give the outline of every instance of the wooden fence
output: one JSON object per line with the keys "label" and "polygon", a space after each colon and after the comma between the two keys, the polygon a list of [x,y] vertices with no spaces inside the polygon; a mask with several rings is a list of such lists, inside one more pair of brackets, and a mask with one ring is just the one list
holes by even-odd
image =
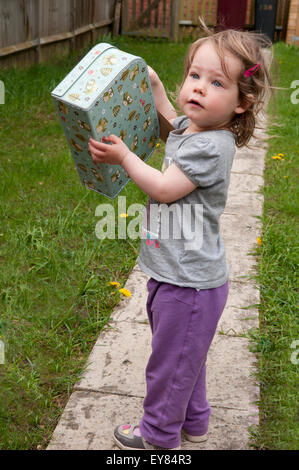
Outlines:
{"label": "wooden fence", "polygon": [[[198,16],[203,16],[208,26],[215,27],[217,23],[218,0],[123,0],[122,17],[122,34],[137,36],[139,35],[146,36],[164,37],[174,40],[180,40],[186,37],[197,38],[199,33],[198,22]],[[289,7],[290,0],[277,0],[277,9],[275,35],[274,40],[284,40],[286,36]],[[254,30],[255,16],[255,0],[247,0],[246,17],[245,15],[244,29]]]}
{"label": "wooden fence", "polygon": [[[60,56],[67,53],[71,50],[83,47],[87,42],[91,43],[95,42],[98,36],[111,32],[118,34],[119,30],[120,6],[122,10],[121,34],[163,37],[177,41],[185,37],[192,38],[198,37],[198,15],[203,16],[208,26],[216,26],[218,1],[214,0],[0,0],[0,68],[15,65],[25,66],[47,60],[54,55]],[[275,40],[286,38],[290,0],[277,0],[277,10],[275,34]],[[244,25],[244,29],[254,29],[254,8],[255,0],[248,0]],[[298,5],[298,0],[292,0],[292,4]]]}
{"label": "wooden fence", "polygon": [[94,42],[99,35],[111,32],[114,20],[116,0],[0,0],[0,67],[9,67],[13,65],[25,66],[48,59],[54,55],[60,56],[67,53],[71,50],[81,48],[88,42]]}
{"label": "wooden fence", "polygon": [[206,22],[210,25],[215,25],[217,17],[217,0],[123,0],[122,17],[122,28],[121,33],[127,35],[139,35],[169,38],[174,41],[178,41],[186,35],[192,34],[196,34],[195,28],[198,24],[198,16],[201,15],[205,17]]}

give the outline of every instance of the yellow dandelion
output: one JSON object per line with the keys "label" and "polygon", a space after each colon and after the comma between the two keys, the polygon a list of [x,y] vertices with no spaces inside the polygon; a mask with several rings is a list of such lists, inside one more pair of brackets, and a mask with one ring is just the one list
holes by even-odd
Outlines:
{"label": "yellow dandelion", "polygon": [[124,218],[128,217],[128,214],[127,213],[122,213],[118,215],[122,218]]}
{"label": "yellow dandelion", "polygon": [[160,143],[157,143],[156,147],[159,147],[160,145]]}
{"label": "yellow dandelion", "polygon": [[120,283],[115,281],[111,281],[110,280],[109,285],[119,287],[120,285]]}
{"label": "yellow dandelion", "polygon": [[119,288],[119,292],[125,296],[126,297],[131,297],[131,292],[128,290],[124,288],[120,289]]}
{"label": "yellow dandelion", "polygon": [[260,237],[259,237],[257,237],[257,243],[260,247],[262,243],[262,241]]}
{"label": "yellow dandelion", "polygon": [[278,153],[277,156],[283,157],[286,156],[282,153]]}
{"label": "yellow dandelion", "polygon": [[281,157],[278,155],[274,155],[276,156],[272,156],[272,159],[277,160],[281,160]]}

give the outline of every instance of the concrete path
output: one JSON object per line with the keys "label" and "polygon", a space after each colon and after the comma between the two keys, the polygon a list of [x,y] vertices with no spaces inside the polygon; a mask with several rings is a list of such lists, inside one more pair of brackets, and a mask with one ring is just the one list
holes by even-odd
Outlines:
{"label": "concrete path", "polygon": [[[249,351],[249,341],[246,335],[249,329],[258,326],[258,310],[253,306],[259,302],[259,290],[248,276],[255,271],[255,258],[249,253],[255,245],[261,229],[260,222],[256,217],[262,214],[263,199],[258,190],[263,184],[265,145],[260,142],[257,150],[237,149],[232,171],[228,202],[222,217],[222,231],[228,262],[230,266],[230,291],[227,303],[208,355],[207,368],[207,383],[208,398],[212,408],[208,441],[201,444],[195,444],[182,440],[182,450],[200,449],[219,450],[240,450],[249,448],[248,426],[258,422],[258,409],[254,403],[258,398],[259,391],[252,376],[255,358]],[[131,291],[133,297],[122,300],[114,311],[109,326],[100,335],[91,353],[88,366],[80,381],[76,385],[47,449],[82,450],[117,450],[112,437],[115,426],[124,423],[138,423],[142,413],[142,404],[145,393],[145,369],[151,349],[151,335],[145,308],[147,277],[135,266],[125,287]]]}

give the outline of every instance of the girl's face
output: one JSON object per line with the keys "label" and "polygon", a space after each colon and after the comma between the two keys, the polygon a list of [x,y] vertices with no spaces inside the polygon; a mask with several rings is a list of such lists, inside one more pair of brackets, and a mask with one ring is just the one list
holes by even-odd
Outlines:
{"label": "girl's face", "polygon": [[225,58],[225,62],[231,81],[223,72],[220,59],[212,43],[208,39],[200,46],[195,55],[179,95],[179,103],[182,111],[190,120],[190,124],[186,133],[200,132],[208,129],[229,128],[229,124],[235,113],[243,113],[246,109],[241,106],[239,99],[238,78],[241,72],[242,64],[240,60],[227,51]]}

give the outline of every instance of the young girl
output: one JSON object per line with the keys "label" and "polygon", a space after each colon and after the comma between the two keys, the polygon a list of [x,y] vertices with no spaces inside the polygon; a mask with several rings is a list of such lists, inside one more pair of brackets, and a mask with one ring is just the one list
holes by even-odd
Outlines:
{"label": "young girl", "polygon": [[[183,115],[178,117],[157,74],[149,67],[151,82],[157,108],[173,125],[175,130],[170,132],[166,145],[162,172],[152,168],[131,152],[119,137],[112,135],[105,139],[113,145],[90,140],[89,147],[94,161],[121,165],[138,186],[150,196],[144,221],[144,238],[152,243],[142,242],[138,262],[141,269],[149,276],[147,309],[152,332],[152,352],[146,370],[147,393],[144,402],[144,413],[138,425],[120,425],[115,429],[114,440],[121,449],[180,449],[182,429],[187,439],[194,442],[206,440],[210,411],[210,407],[206,397],[206,356],[228,296],[228,270],[223,243],[219,234],[219,220],[226,203],[231,169],[236,145],[240,147],[247,144],[254,131],[256,114],[262,108],[262,100],[270,86],[269,71],[261,48],[267,40],[253,33],[228,30],[213,34],[206,30],[208,34],[191,45],[186,58],[184,79],[180,89],[178,103]],[[164,213],[172,207],[171,227],[164,227],[169,220]],[[169,228],[181,229],[174,234]]]}

